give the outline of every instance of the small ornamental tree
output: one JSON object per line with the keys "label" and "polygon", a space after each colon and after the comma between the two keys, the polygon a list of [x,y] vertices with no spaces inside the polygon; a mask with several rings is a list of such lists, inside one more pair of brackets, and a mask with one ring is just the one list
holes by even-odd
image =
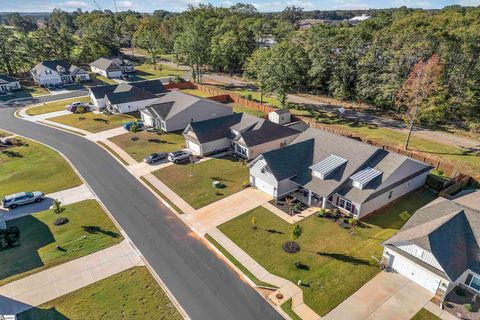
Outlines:
{"label": "small ornamental tree", "polygon": [[300,224],[296,223],[289,226],[289,228],[290,238],[291,236],[292,241],[295,241],[302,235],[303,229]]}
{"label": "small ornamental tree", "polygon": [[62,212],[64,210],[61,204],[61,203],[62,202],[57,199],[55,199],[53,203],[53,209],[54,213],[58,214]]}
{"label": "small ornamental tree", "polygon": [[135,133],[137,133],[139,128],[138,129],[138,125],[137,122],[133,122],[131,126],[130,127],[130,132]]}

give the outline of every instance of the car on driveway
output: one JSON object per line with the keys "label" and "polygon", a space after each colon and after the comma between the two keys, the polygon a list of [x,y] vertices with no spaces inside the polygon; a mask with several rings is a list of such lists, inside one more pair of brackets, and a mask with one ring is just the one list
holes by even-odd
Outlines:
{"label": "car on driveway", "polygon": [[168,154],[168,159],[170,162],[177,163],[185,162],[190,160],[192,156],[192,153],[189,151],[180,150]]}
{"label": "car on driveway", "polygon": [[165,159],[168,155],[168,153],[164,152],[160,152],[156,153],[153,153],[147,156],[144,160],[144,162],[148,164],[152,164],[161,160]]}
{"label": "car on driveway", "polygon": [[123,128],[129,131],[130,131],[131,128],[134,123],[136,123],[138,129],[142,129],[144,125],[144,123],[140,121],[130,121],[126,123],[123,126]]}
{"label": "car on driveway", "polygon": [[8,209],[13,209],[20,205],[29,204],[29,203],[38,202],[45,200],[45,196],[42,192],[38,191],[33,191],[35,192],[22,192],[6,196],[1,201],[3,208]]}

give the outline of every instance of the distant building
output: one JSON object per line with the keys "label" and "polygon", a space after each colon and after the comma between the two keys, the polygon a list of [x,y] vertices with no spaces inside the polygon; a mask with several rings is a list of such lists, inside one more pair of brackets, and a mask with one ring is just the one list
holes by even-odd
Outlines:
{"label": "distant building", "polygon": [[359,22],[367,20],[371,18],[371,17],[365,14],[363,14],[359,16],[356,16],[348,20],[348,21],[353,22]]}
{"label": "distant building", "polygon": [[272,35],[268,35],[268,36],[258,39],[258,47],[261,48],[267,49],[272,47],[277,43],[273,37]]}
{"label": "distant building", "polygon": [[95,73],[103,76],[109,78],[119,78],[126,73],[130,73],[135,72],[135,68],[133,64],[129,60],[117,57],[115,58],[100,58],[90,64],[91,70]]}
{"label": "distant building", "polygon": [[44,86],[64,84],[74,83],[78,81],[86,81],[90,80],[88,72],[82,69],[63,60],[47,60],[38,64],[33,68],[30,71],[34,81],[38,84]]}
{"label": "distant building", "polygon": [[1,75],[0,73],[0,94],[4,94],[13,91],[21,89],[21,86],[18,80],[12,77],[5,75]]}

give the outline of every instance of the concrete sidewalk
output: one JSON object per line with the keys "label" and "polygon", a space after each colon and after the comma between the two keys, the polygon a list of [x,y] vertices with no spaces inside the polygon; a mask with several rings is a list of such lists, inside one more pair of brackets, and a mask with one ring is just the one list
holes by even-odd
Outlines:
{"label": "concrete sidewalk", "polygon": [[114,143],[107,139],[103,139],[96,141],[102,143],[109,147],[112,150],[120,157],[129,165],[134,165],[138,164],[138,162],[126,152],[124,150]]}
{"label": "concrete sidewalk", "polygon": [[141,258],[132,246],[126,240],[119,244],[73,261],[68,262],[10,283],[0,287],[0,306],[1,314],[17,314],[30,308],[44,303],[125,270],[138,265],[143,265]]}
{"label": "concrete sidewalk", "polygon": [[8,221],[32,214],[38,212],[42,211],[47,210],[52,206],[54,200],[57,199],[64,205],[68,205],[85,200],[92,199],[96,199],[96,198],[87,185],[83,184],[80,186],[45,195],[46,199],[42,202],[29,204],[28,205],[20,206],[16,208],[11,210],[7,210],[0,208],[0,220]]}
{"label": "concrete sidewalk", "polygon": [[120,127],[95,133],[91,133],[84,138],[86,138],[90,140],[95,142],[97,141],[109,139],[109,138],[124,134],[130,132],[121,126]]}
{"label": "concrete sidewalk", "polygon": [[[67,115],[71,114],[73,113],[67,110],[60,110],[62,111],[57,111],[49,113],[42,114],[33,116],[28,115],[26,112],[26,110],[24,113],[20,113],[24,118],[30,121],[37,122],[35,121],[45,120],[49,118],[52,118]],[[22,111],[25,110],[27,109],[22,109]]]}
{"label": "concrete sidewalk", "polygon": [[[261,281],[268,283],[279,288],[268,297],[275,305],[279,306],[281,305],[291,298],[292,300],[292,309],[302,320],[318,320],[322,318],[303,302],[303,291],[296,285],[290,281],[277,276],[270,273],[226,236],[217,228],[213,228],[206,232],[257,278]],[[281,299],[276,298],[278,294],[282,295]]]}

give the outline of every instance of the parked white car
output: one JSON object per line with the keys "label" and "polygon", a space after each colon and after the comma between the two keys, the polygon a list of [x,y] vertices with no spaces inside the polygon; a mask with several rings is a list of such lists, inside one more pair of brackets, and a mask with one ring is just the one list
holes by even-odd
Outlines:
{"label": "parked white car", "polygon": [[43,193],[39,191],[36,191],[32,192],[22,192],[10,195],[7,196],[3,198],[1,203],[2,203],[3,208],[8,209],[13,209],[20,205],[29,204],[29,203],[38,202],[45,200],[45,197]]}

